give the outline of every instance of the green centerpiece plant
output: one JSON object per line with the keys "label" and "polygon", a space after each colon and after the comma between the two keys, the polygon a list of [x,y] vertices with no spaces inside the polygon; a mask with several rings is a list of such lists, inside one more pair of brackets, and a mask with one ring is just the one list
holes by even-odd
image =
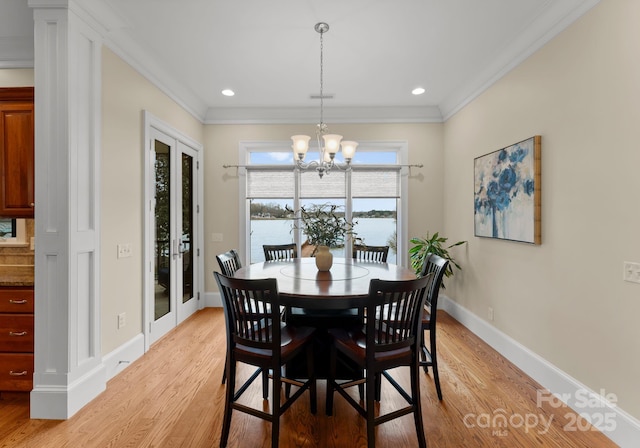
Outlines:
{"label": "green centerpiece plant", "polygon": [[[311,255],[317,258],[320,253],[328,252],[329,248],[344,246],[345,239],[348,234],[355,238],[354,226],[358,222],[349,222],[346,218],[344,212],[340,211],[341,207],[334,204],[327,203],[323,204],[316,204],[306,207],[300,206],[299,215],[295,221],[294,228],[300,228],[306,238],[306,242],[303,246],[307,244],[314,248]],[[320,270],[324,271],[330,268],[322,268],[318,266]],[[290,208],[289,211],[293,212]]]}

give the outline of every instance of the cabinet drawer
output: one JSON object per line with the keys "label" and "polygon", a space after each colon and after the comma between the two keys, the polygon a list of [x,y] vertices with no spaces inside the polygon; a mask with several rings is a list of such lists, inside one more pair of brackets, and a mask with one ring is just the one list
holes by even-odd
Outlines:
{"label": "cabinet drawer", "polygon": [[34,313],[34,292],[32,288],[26,289],[0,288],[0,313]]}
{"label": "cabinet drawer", "polygon": [[34,358],[32,354],[0,354],[0,391],[31,391],[33,383]]}
{"label": "cabinet drawer", "polygon": [[29,314],[2,314],[0,317],[0,352],[33,352],[34,338],[34,324],[33,315]]}

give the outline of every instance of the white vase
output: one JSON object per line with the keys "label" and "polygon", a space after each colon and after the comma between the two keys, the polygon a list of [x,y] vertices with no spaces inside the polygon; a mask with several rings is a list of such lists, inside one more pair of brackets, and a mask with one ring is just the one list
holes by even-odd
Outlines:
{"label": "white vase", "polygon": [[328,246],[319,245],[317,249],[315,256],[316,265],[319,271],[329,271],[332,265],[333,257],[332,253],[329,250]]}

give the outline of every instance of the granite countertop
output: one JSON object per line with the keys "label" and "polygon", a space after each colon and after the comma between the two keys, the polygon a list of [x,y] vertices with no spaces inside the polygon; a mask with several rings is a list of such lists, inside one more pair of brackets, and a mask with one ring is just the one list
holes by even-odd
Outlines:
{"label": "granite countertop", "polygon": [[34,265],[0,265],[0,287],[7,286],[34,286]]}

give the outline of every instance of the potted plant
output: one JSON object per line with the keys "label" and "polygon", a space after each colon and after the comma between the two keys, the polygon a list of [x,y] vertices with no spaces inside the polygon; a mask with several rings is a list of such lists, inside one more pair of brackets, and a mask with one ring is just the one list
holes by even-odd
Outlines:
{"label": "potted plant", "polygon": [[[427,254],[435,254],[449,261],[445,274],[446,278],[452,276],[454,272],[451,266],[455,266],[457,269],[461,270],[460,266],[447,251],[453,247],[467,243],[467,241],[460,241],[450,245],[446,245],[448,238],[442,237],[436,231],[431,237],[428,232],[425,238],[417,237],[413,238],[409,241],[413,246],[409,249],[410,263],[417,275],[421,273]],[[444,281],[441,286],[444,290]]]}
{"label": "potted plant", "polygon": [[340,206],[333,204],[326,203],[321,205],[314,204],[306,208],[300,206],[300,212],[296,226],[299,226],[307,239],[307,243],[315,248],[310,256],[315,256],[318,269],[322,271],[328,271],[331,266],[333,257],[329,249],[344,244],[346,235],[350,235],[355,236],[353,229],[355,223],[347,221],[343,213],[339,212]]}

